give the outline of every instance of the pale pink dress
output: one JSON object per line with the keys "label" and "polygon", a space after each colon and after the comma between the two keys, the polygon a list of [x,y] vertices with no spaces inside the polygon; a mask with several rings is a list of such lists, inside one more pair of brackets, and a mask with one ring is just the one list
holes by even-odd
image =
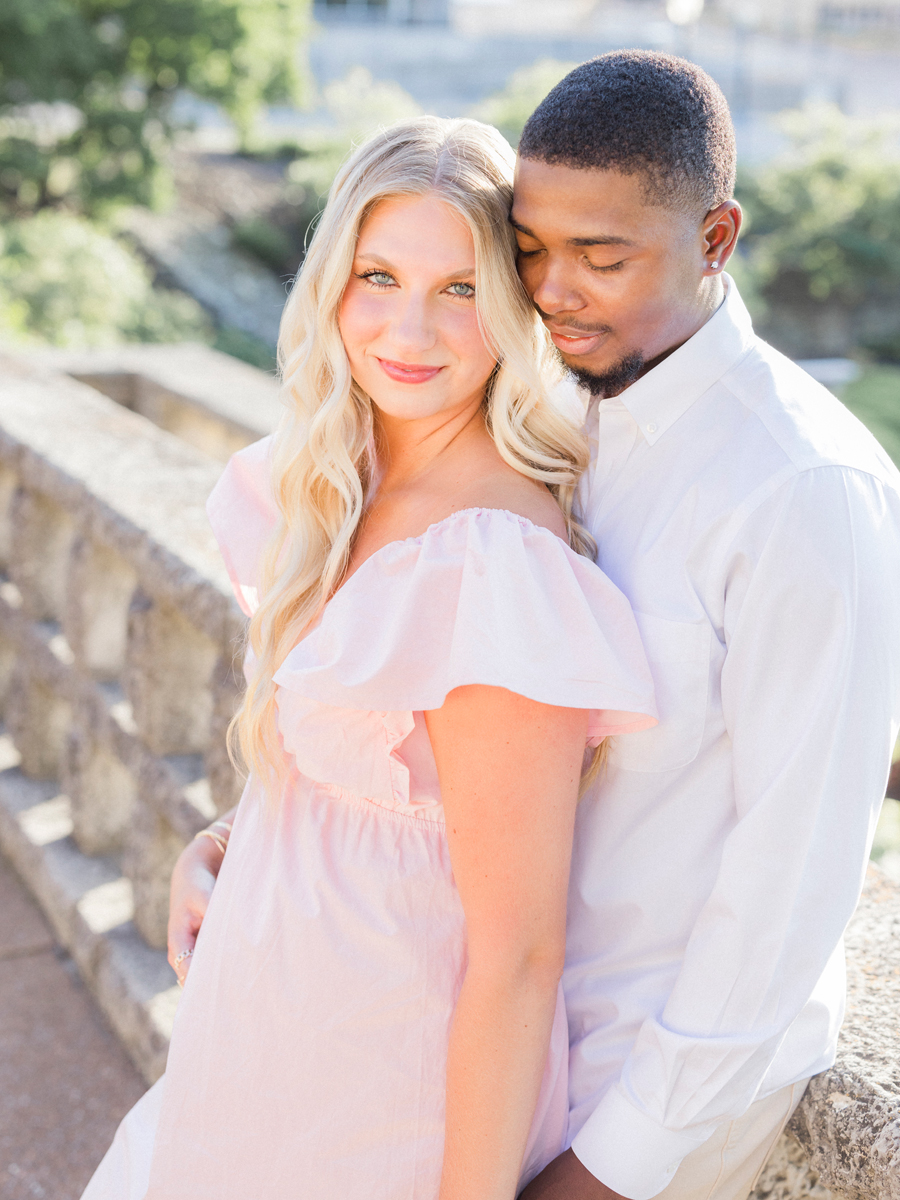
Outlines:
{"label": "pale pink dress", "polygon": [[[422,536],[389,544],[367,560],[330,600],[318,626],[294,648],[276,675],[279,725],[291,771],[278,803],[267,802],[252,780],[245,791],[177,1015],[167,1074],[127,1116],[83,1200],[390,1200],[436,1200],[442,1160],[445,1057],[450,1021],[466,963],[464,918],[448,855],[437,775],[422,715],[457,685],[497,685],[548,704],[592,709],[591,738],[646,728],[656,722],[651,679],[629,604],[601,571],[548,531],[504,510],[470,508],[433,525]],[[239,597],[248,612],[255,602],[256,556],[273,523],[265,442],[236,455],[210,499],[209,512]],[[567,1030],[560,993],[542,1089],[521,1174],[522,1186],[567,1145]]]}

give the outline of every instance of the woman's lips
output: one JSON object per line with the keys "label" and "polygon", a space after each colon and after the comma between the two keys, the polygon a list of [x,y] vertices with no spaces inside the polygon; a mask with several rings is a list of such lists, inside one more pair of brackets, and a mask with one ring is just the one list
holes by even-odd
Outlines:
{"label": "woman's lips", "polygon": [[414,384],[426,382],[434,378],[438,373],[444,369],[442,366],[432,367],[421,365],[402,363],[379,358],[378,361],[385,373],[394,381]]}
{"label": "woman's lips", "polygon": [[568,333],[559,330],[547,329],[554,344],[564,355],[578,356],[591,353],[598,348],[606,331],[592,333],[583,333],[576,331]]}

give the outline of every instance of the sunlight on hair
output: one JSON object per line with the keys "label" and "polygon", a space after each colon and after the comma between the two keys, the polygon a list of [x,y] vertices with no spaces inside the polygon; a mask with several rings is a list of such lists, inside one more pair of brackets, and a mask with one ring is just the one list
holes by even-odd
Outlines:
{"label": "sunlight on hair", "polygon": [[496,130],[471,119],[420,118],[400,122],[380,131],[354,153],[339,172],[283,314],[278,348],[287,410],[274,440],[272,467],[274,495],[282,519],[263,560],[261,602],[248,629],[250,660],[256,662],[241,709],[231,726],[232,748],[273,792],[281,782],[284,759],[277,734],[274,673],[341,583],[365,506],[373,462],[373,416],[371,400],[354,381],[339,332],[338,315],[361,228],[376,205],[387,198],[436,194],[464,218],[473,236],[476,259],[476,306],[485,340],[499,359],[485,399],[485,422],[503,459],[524,475],[547,485],[564,512],[572,548],[593,558],[594,544],[572,515],[574,490],[589,455],[583,434],[551,401],[548,394],[561,377],[552,345],[516,274],[514,233],[507,219],[512,198],[513,150]]}

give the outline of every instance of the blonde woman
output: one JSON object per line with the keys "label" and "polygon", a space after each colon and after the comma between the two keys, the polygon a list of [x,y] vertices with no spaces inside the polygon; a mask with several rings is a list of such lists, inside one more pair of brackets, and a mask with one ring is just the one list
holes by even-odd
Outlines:
{"label": "blonde woman", "polygon": [[277,435],[235,456],[210,500],[210,515],[249,624],[249,684],[235,730],[251,775],[237,812],[189,847],[178,868],[176,909],[186,912],[206,877],[217,879],[198,941],[175,922],[171,959],[186,980],[165,1077],[126,1118],[84,1200],[509,1200],[565,1146],[567,1031],[560,987],[573,824],[587,745],[655,724],[652,687],[630,608],[593,562],[571,504],[586,451],[578,432],[546,399],[552,379],[546,334],[518,283],[510,226],[512,152],[496,131],[472,121],[422,119],[385,129],[357,152],[339,175],[285,311],[279,348],[288,410]]}

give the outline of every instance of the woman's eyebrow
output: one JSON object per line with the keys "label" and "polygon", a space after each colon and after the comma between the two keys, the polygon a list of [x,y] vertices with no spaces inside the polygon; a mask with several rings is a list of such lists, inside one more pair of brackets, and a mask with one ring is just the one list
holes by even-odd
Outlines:
{"label": "woman's eyebrow", "polygon": [[[397,269],[389,260],[374,252],[360,250],[355,257],[359,260],[364,260],[382,267],[389,271],[393,272]],[[476,272],[474,264],[470,264],[448,273],[444,277],[445,281],[457,280],[467,276],[474,276]]]}
{"label": "woman's eyebrow", "polygon": [[356,257],[375,263],[391,270],[395,269],[390,261],[375,253],[358,250]]}

